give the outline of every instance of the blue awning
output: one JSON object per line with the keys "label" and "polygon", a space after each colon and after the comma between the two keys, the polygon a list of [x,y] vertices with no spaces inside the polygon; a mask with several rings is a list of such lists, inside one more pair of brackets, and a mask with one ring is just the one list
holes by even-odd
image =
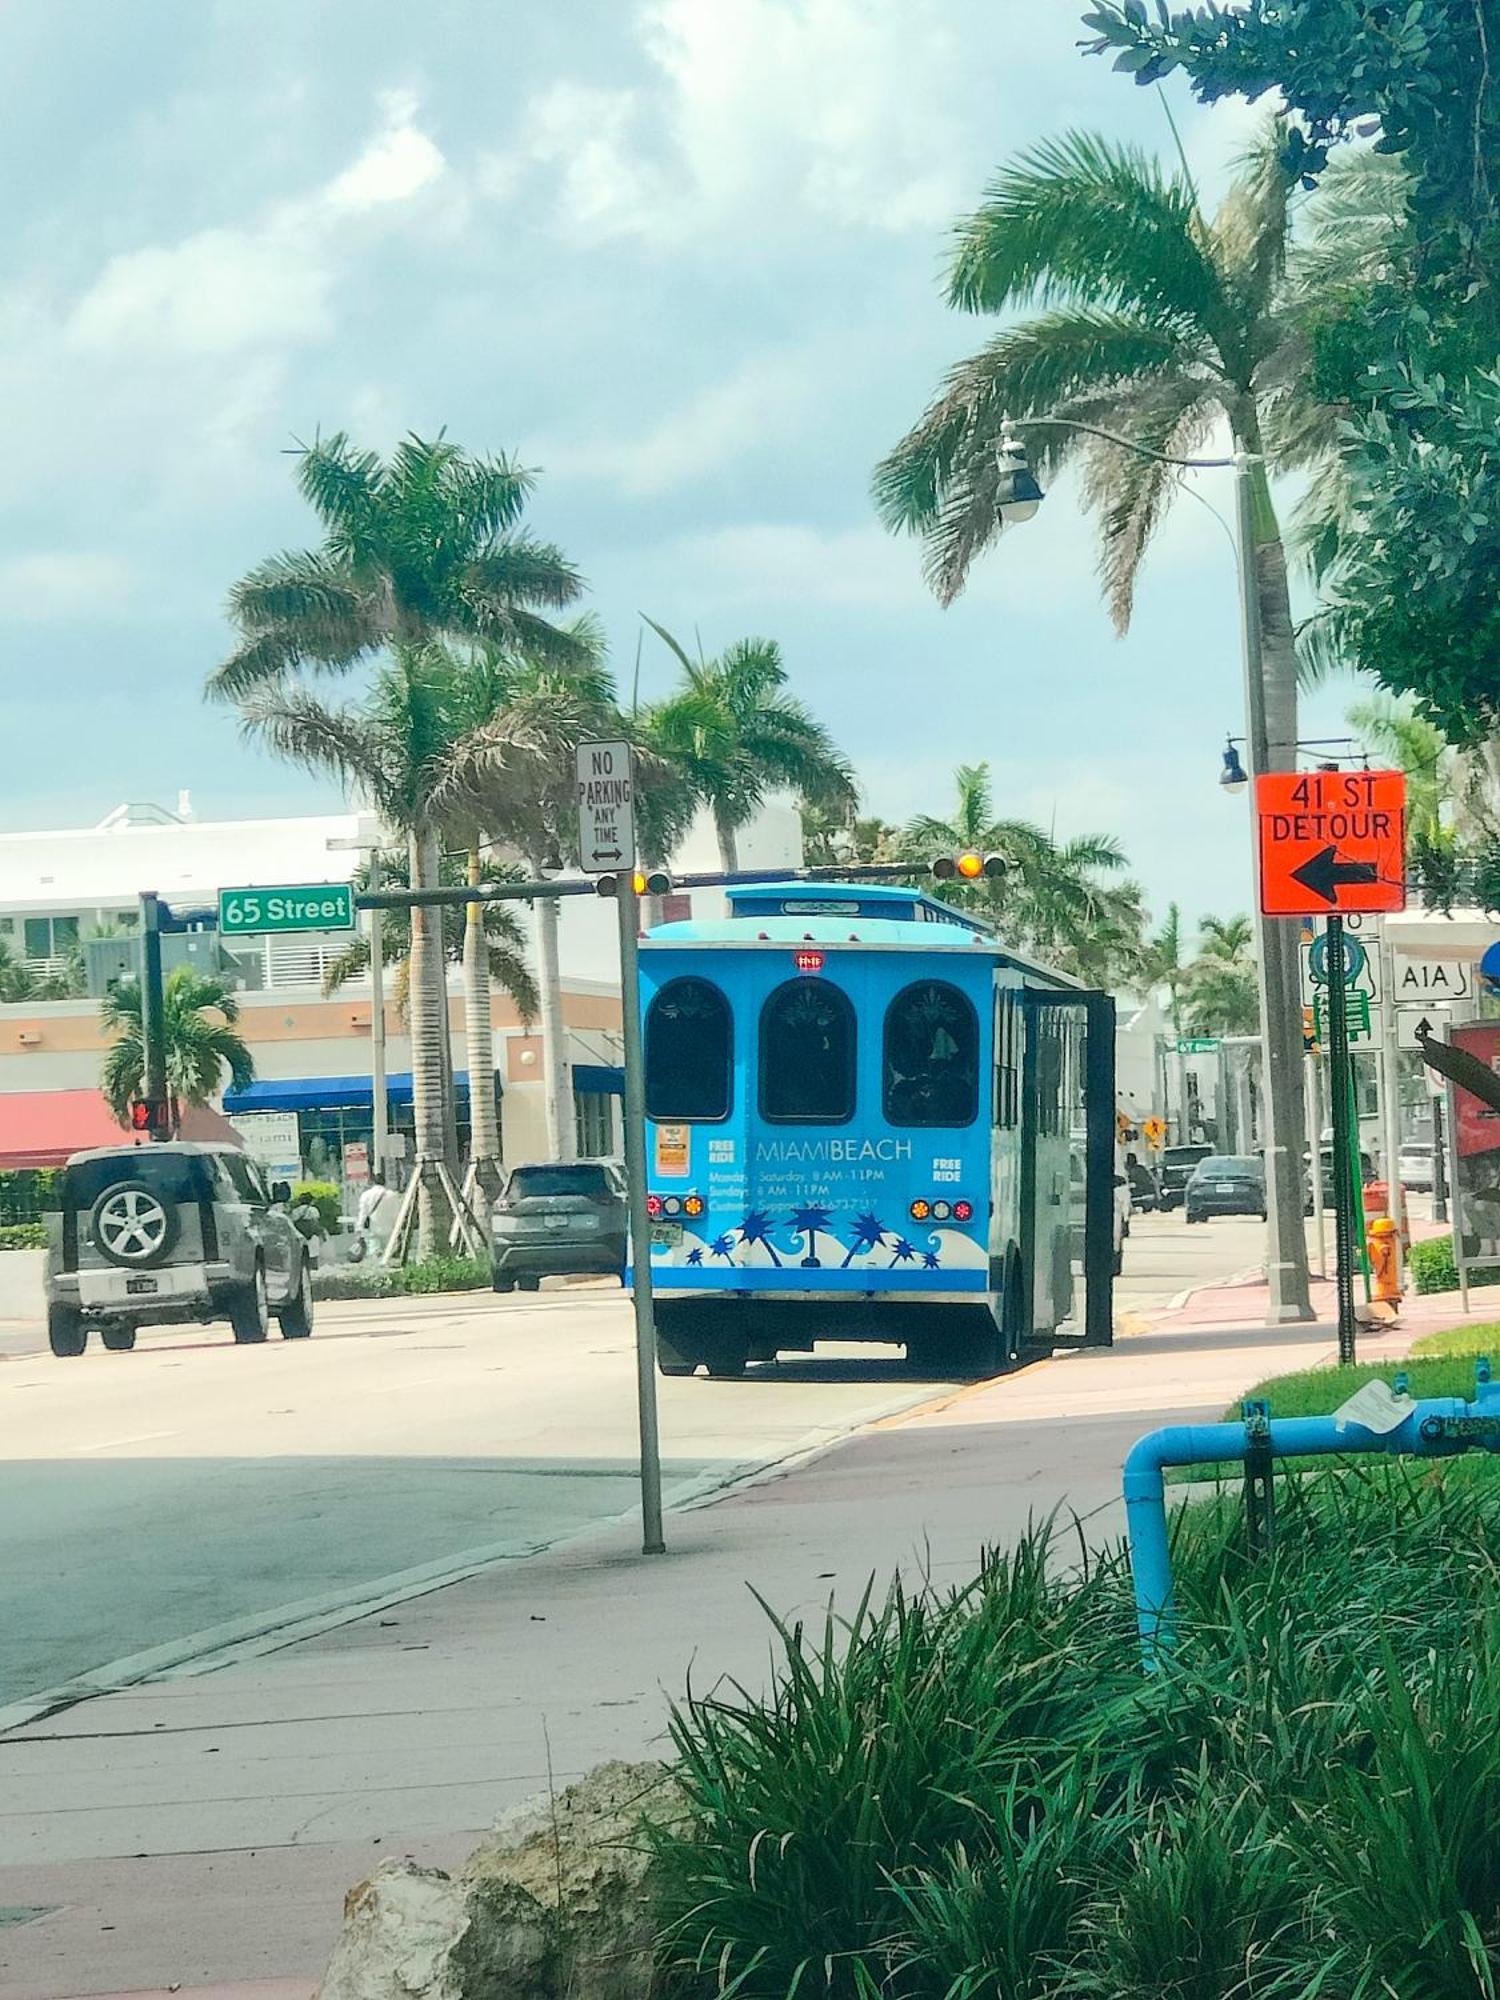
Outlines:
{"label": "blue awning", "polygon": [[594,1064],[573,1064],[572,1069],[572,1079],[575,1092],[623,1095],[624,1085],[623,1067]]}
{"label": "blue awning", "polygon": [[[279,1110],[290,1111],[313,1110],[364,1109],[373,1111],[373,1091],[370,1077],[359,1075],[287,1079],[259,1079],[240,1090],[230,1089],[224,1094],[225,1113]],[[410,1105],[413,1093],[411,1072],[389,1074],[387,1081],[388,1100],[393,1105]],[[461,1071],[454,1077],[459,1097],[467,1098],[469,1081]]]}

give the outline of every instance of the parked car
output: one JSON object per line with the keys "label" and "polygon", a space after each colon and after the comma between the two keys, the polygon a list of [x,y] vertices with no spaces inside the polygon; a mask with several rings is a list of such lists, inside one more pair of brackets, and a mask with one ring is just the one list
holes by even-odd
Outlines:
{"label": "parked car", "polygon": [[285,1339],[306,1338],[313,1328],[310,1250],[286,1213],[290,1190],[283,1182],[269,1187],[257,1162],[235,1147],[175,1142],[88,1150],[71,1156],[62,1175],[59,1208],[50,1217],[44,1280],[50,1347],[59,1358],[83,1355],[91,1329],[99,1330],[104,1347],[116,1352],[133,1348],[139,1326],[193,1320],[228,1320],[237,1343],[263,1343],[274,1314]]}
{"label": "parked car", "polygon": [[1263,1162],[1259,1157],[1216,1155],[1211,1154],[1198,1162],[1188,1179],[1184,1192],[1185,1221],[1190,1224],[1207,1221],[1211,1216],[1250,1215],[1266,1220],[1267,1200]]}
{"label": "parked car", "polygon": [[493,1282],[495,1291],[535,1290],[543,1276],[596,1273],[624,1277],[628,1221],[623,1173],[608,1161],[523,1163],[512,1171],[492,1212]]}
{"label": "parked car", "polygon": [[[1326,1143],[1321,1150],[1321,1170],[1324,1206],[1331,1207],[1335,1197],[1335,1186],[1332,1145]],[[1376,1178],[1372,1155],[1362,1148],[1359,1155],[1361,1185],[1367,1185]],[[1304,1212],[1310,1216],[1314,1211],[1311,1189],[1310,1156],[1303,1154],[1304,1185],[1307,1189]]]}
{"label": "parked car", "polygon": [[1398,1175],[1403,1187],[1420,1192],[1431,1192],[1434,1184],[1432,1149],[1429,1143],[1410,1143],[1401,1146],[1398,1152]]}
{"label": "parked car", "polygon": [[1163,1211],[1173,1210],[1182,1204],[1187,1183],[1194,1169],[1200,1161],[1212,1155],[1213,1147],[1204,1141],[1168,1146],[1163,1150],[1158,1177],[1158,1202]]}

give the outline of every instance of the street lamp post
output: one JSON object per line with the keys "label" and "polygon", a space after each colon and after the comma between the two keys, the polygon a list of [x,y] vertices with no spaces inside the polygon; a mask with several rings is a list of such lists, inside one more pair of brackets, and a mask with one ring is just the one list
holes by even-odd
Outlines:
{"label": "street lamp post", "polygon": [[[1277,1324],[1312,1320],[1303,1212],[1300,990],[1294,940],[1287,925],[1260,913],[1259,857],[1254,857],[1268,1204],[1267,1323]],[[1242,450],[1225,459],[1187,459],[1160,452],[1095,426],[1059,418],[1018,419],[1013,428],[1059,428],[1096,436],[1140,456],[1187,469],[1234,469],[1237,529],[1234,538],[1239,587],[1247,746],[1251,778],[1272,770],[1296,768],[1295,718],[1280,690],[1270,714],[1264,672],[1259,594],[1254,564],[1252,469],[1259,460]],[[1023,449],[1007,437],[1000,446],[1003,471],[996,505],[1005,521],[1029,519],[1042,496]]]}

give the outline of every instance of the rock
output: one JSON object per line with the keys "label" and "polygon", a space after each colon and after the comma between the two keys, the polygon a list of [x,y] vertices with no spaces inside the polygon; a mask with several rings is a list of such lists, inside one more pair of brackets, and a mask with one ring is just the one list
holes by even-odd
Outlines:
{"label": "rock", "polygon": [[681,1795],[664,1765],[614,1762],[599,1767],[557,1797],[532,1800],[505,1817],[454,1877],[407,1863],[388,1863],[346,1898],[345,1928],[319,1991],[319,2000],[647,2000],[652,1988],[654,1939],[650,1851],[640,1831],[644,1817],[662,1824],[681,1816]]}

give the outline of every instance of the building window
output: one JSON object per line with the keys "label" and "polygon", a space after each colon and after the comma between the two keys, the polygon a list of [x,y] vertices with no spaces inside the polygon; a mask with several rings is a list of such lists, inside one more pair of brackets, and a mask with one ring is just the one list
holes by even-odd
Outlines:
{"label": "building window", "polygon": [[650,1003],[645,1026],[646,1112],[653,1120],[679,1122],[717,1122],[729,1115],[732,1081],[732,1019],[728,1001],[716,986],[702,978],[686,977],[669,981]]}
{"label": "building window", "polygon": [[27,917],[24,921],[24,955],[28,960],[45,961],[65,957],[77,947],[81,920],[75,915],[53,917]]}
{"label": "building window", "polygon": [[574,1096],[576,1153],[580,1159],[604,1158],[614,1155],[613,1095],[603,1092],[579,1091]]}
{"label": "building window", "polygon": [[944,981],[923,981],[904,988],[890,1003],[885,1014],[883,1058],[883,1112],[889,1125],[954,1128],[972,1123],[978,1112],[979,1023],[975,1008],[964,993]]}
{"label": "building window", "polygon": [[809,977],[788,982],[769,996],[760,1015],[759,1101],[761,1114],[769,1123],[836,1124],[851,1120],[855,1110],[857,1030],[853,1009],[844,991],[826,980]]}

